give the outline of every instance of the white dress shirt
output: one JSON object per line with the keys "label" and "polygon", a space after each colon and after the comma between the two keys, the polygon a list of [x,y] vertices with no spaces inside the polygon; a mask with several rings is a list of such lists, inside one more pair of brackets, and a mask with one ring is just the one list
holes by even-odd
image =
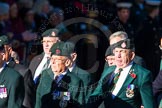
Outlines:
{"label": "white dress shirt", "polygon": [[[116,84],[115,88],[112,93],[115,97],[116,96],[124,83],[130,70],[132,66],[133,62],[132,62],[126,67],[122,69],[124,70],[122,70],[118,80]],[[116,74],[118,69],[117,67],[114,72]]]}
{"label": "white dress shirt", "polygon": [[33,81],[34,79],[35,81],[35,77],[36,79],[38,75],[39,76],[41,73],[44,66],[47,61],[47,58],[50,56],[46,54],[45,54],[42,60],[38,66],[34,75]]}

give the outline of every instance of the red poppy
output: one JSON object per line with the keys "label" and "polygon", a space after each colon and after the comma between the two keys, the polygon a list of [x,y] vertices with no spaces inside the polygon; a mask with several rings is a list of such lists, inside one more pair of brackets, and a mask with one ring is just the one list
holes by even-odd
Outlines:
{"label": "red poppy", "polygon": [[130,74],[132,78],[136,78],[137,77],[136,74],[132,73]]}

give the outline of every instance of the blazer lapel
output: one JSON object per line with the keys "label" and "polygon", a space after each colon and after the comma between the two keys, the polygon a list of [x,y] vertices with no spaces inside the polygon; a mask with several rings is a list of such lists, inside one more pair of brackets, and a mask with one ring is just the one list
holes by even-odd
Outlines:
{"label": "blazer lapel", "polygon": [[52,87],[53,86],[51,86],[53,81],[54,75],[50,67],[47,71],[46,69],[46,71],[48,75],[49,76],[44,77],[44,83],[45,81],[44,86],[44,88],[46,88],[47,93],[50,92],[50,91]]}
{"label": "blazer lapel", "polygon": [[38,67],[44,56],[44,53],[43,53],[39,55],[34,63],[34,65],[32,71],[33,69],[32,75],[34,78],[34,75],[36,71],[36,70]]}
{"label": "blazer lapel", "polygon": [[135,68],[135,64],[133,64],[129,72],[127,77],[122,86],[117,95],[118,96],[124,91],[126,91],[127,86],[133,82],[136,78],[137,76],[135,75],[137,75],[135,70],[134,72]]}

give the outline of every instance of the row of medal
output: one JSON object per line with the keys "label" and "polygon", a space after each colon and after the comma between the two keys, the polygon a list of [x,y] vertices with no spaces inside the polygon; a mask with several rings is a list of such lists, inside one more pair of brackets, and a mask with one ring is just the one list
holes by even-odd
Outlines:
{"label": "row of medal", "polygon": [[53,95],[53,100],[57,100],[56,99],[60,100],[59,105],[61,108],[66,108],[68,104],[68,102],[70,99],[70,92],[65,92],[55,91],[51,94]]}

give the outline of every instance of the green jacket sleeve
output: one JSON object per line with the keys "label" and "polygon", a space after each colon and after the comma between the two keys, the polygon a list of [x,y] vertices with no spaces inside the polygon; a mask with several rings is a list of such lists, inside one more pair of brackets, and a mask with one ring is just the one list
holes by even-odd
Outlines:
{"label": "green jacket sleeve", "polygon": [[153,95],[152,86],[152,82],[151,73],[149,72],[145,72],[145,74],[144,74],[142,79],[140,91],[142,102],[145,108],[154,108],[154,102]]}

